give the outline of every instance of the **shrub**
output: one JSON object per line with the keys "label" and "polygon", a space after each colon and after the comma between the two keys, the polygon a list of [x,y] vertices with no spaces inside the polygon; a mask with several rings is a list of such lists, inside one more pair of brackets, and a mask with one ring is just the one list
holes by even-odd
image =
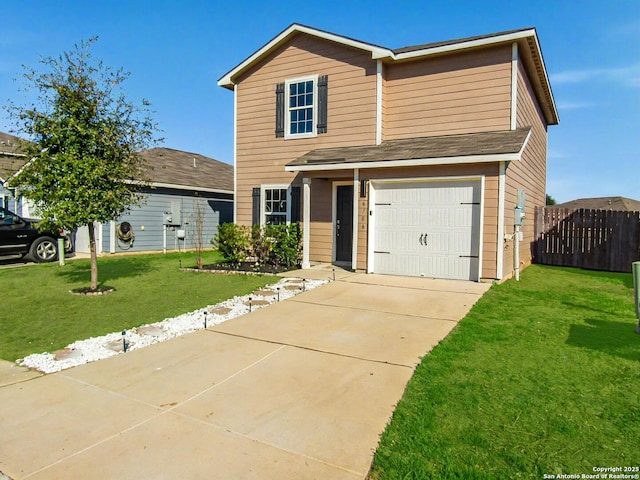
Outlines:
{"label": "shrub", "polygon": [[235,266],[246,260],[251,244],[248,233],[247,227],[239,226],[233,223],[226,223],[219,226],[217,233],[211,243],[216,247],[226,261]]}
{"label": "shrub", "polygon": [[270,263],[277,267],[293,268],[300,265],[302,257],[302,230],[299,224],[296,223],[288,225],[273,225],[265,227],[265,235],[273,240],[273,244],[270,259]]}
{"label": "shrub", "polygon": [[264,229],[259,225],[254,225],[251,232],[252,252],[256,260],[256,262],[260,267],[271,263],[272,253],[274,245],[274,239],[266,233],[266,229]]}
{"label": "shrub", "polygon": [[226,262],[236,267],[242,262],[247,261],[249,257],[254,257],[258,267],[269,265],[275,267],[292,268],[300,266],[302,255],[302,230],[299,224],[281,225],[268,225],[264,227],[255,224],[251,229],[231,223],[227,223],[220,226],[212,243],[217,247]]}

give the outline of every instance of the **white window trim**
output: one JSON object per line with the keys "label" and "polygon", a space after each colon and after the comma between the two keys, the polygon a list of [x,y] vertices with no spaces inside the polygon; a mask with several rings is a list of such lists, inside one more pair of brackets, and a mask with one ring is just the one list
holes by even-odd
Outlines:
{"label": "white window trim", "polygon": [[287,200],[286,223],[288,226],[291,222],[291,184],[261,184],[260,207],[260,225],[264,227],[266,224],[266,213],[265,209],[266,197],[266,190],[281,189],[286,189]]}
{"label": "white window trim", "polygon": [[[285,139],[314,138],[318,136],[317,132],[318,112],[318,74],[307,76],[294,78],[285,80],[285,85],[284,100],[285,106],[284,110],[285,132]],[[313,81],[313,111],[312,132],[306,133],[300,133],[292,134],[291,129],[289,100],[290,84],[294,83],[305,82],[307,81]]]}

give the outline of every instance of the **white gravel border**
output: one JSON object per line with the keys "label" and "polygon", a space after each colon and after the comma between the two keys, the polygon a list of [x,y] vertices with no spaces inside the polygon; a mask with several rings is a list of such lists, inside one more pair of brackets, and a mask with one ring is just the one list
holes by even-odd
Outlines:
{"label": "white gravel border", "polygon": [[[252,305],[250,309],[254,310],[278,301],[278,291],[280,300],[284,300],[304,291],[313,289],[328,282],[324,280],[315,280],[296,278],[284,278],[274,284],[268,285],[259,290],[273,291],[274,295],[267,296],[251,294],[237,297],[187,313],[155,323],[143,325],[126,331],[124,338],[127,343],[127,351],[132,351],[202,329],[206,320],[207,327],[219,324],[250,312],[248,304],[251,296]],[[67,346],[63,355],[58,355],[59,359],[52,353],[33,354],[17,361],[18,364],[45,373],[51,373],[124,353],[122,332],[115,332],[103,336],[77,341]],[[211,313],[218,308],[229,308],[230,312],[223,314]],[[252,303],[256,301],[263,301],[269,304],[257,305]],[[290,288],[295,286],[301,287],[296,289]]]}

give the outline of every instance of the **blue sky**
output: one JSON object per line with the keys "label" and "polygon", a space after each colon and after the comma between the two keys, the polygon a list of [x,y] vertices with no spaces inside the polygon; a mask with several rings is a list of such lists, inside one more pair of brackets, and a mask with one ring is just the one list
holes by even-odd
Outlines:
{"label": "blue sky", "polygon": [[[583,1],[539,0],[526,2],[470,1],[398,1],[378,0],[333,2],[217,1],[2,0],[3,18],[0,36],[0,105],[7,105],[9,98],[22,105],[29,98],[18,91],[23,64],[36,67],[41,56],[55,56],[72,48],[75,43],[96,35],[100,37],[92,52],[111,67],[122,67],[133,74],[124,86],[129,100],[150,99],[156,112],[155,118],[163,131],[167,147],[200,153],[232,164],[233,158],[233,93],[216,86],[217,79],[294,22],[300,23],[390,48],[394,48],[527,27],[536,27],[560,116],[560,125],[549,127],[547,192],[561,202],[583,197],[620,195],[640,200],[640,2],[636,0]],[[11,125],[5,111],[0,111],[0,131],[10,131]]]}

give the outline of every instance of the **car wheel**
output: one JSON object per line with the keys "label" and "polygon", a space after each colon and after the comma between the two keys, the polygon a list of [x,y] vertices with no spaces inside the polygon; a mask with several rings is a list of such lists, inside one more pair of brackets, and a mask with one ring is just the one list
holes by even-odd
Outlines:
{"label": "car wheel", "polygon": [[40,237],[33,242],[30,248],[29,256],[35,261],[40,263],[45,262],[53,262],[57,257],[57,242],[53,238],[47,237]]}

